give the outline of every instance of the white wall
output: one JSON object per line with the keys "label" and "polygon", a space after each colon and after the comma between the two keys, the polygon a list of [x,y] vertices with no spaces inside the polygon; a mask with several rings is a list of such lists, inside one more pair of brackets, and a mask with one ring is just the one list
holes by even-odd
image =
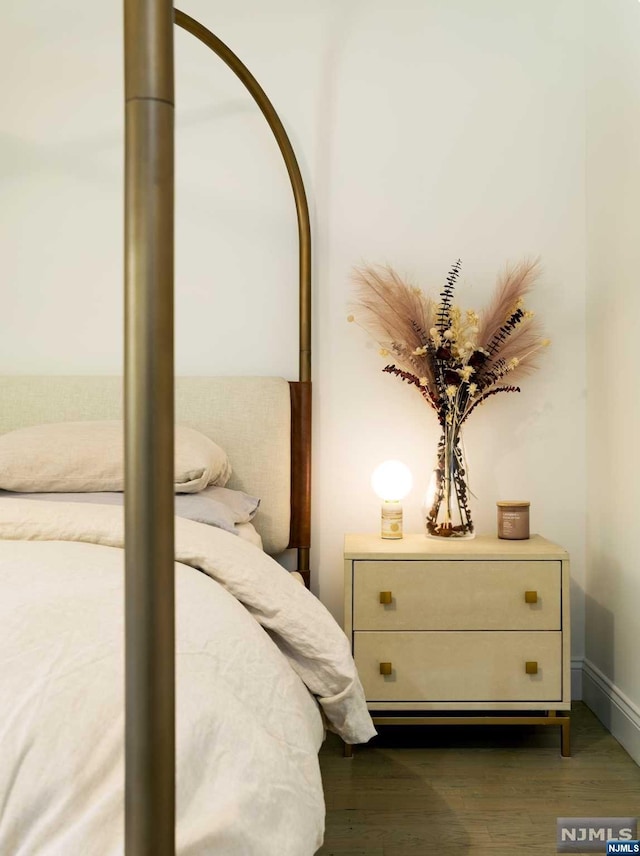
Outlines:
{"label": "white wall", "polygon": [[623,0],[591,0],[587,5],[587,130],[588,246],[588,436],[589,492],[587,517],[586,646],[585,691],[588,701],[640,763],[640,567],[638,561],[640,554],[640,459],[638,449],[640,426],[637,368],[640,358],[638,323],[640,316],[640,242],[638,235],[640,213],[640,3]]}
{"label": "white wall", "polygon": [[[533,528],[568,547],[574,562],[574,657],[582,657],[585,513],[585,228],[583,41],[581,0],[482,0],[403,0],[303,0],[220,2],[190,1],[184,9],[212,27],[250,66],[278,108],[298,152],[312,207],[314,240],[314,562],[320,595],[339,618],[342,612],[342,533],[378,528],[378,506],[368,484],[371,471],[380,460],[398,455],[412,467],[417,487],[406,502],[407,529],[420,527],[419,505],[433,461],[437,432],[434,417],[412,391],[380,372],[380,359],[358,329],[346,323],[350,268],[363,260],[390,262],[425,286],[439,288],[452,261],[463,257],[463,301],[480,308],[505,260],[541,254],[546,272],[530,304],[540,313],[554,342],[539,373],[525,381],[522,395],[496,398],[469,423],[467,440],[478,529],[495,532],[495,501],[500,498],[530,498]],[[122,161],[120,4],[88,4],[72,0],[25,0],[4,11],[0,60],[4,81],[0,119],[2,310],[0,372],[113,372],[121,369],[121,175]],[[284,373],[295,377],[296,231],[287,178],[265,124],[230,73],[183,33],[177,35],[178,89],[177,369],[183,373]]]}

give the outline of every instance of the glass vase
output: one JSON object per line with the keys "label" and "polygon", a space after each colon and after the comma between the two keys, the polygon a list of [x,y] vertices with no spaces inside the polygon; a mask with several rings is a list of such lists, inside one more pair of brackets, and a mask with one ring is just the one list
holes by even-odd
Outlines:
{"label": "glass vase", "polygon": [[446,426],[438,444],[436,465],[433,471],[425,502],[424,511],[426,536],[432,538],[444,538],[471,539],[475,537],[468,497],[467,469],[463,452],[460,428],[455,426]]}

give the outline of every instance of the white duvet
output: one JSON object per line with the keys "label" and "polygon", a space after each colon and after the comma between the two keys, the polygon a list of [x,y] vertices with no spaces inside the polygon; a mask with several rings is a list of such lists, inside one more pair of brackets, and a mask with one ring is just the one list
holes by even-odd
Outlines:
{"label": "white duvet", "polygon": [[[323,606],[269,557],[232,534],[179,518],[176,522],[177,672],[177,845],[179,856],[304,856],[315,853],[323,840],[324,806],[317,754],[324,735],[321,709],[330,727],[350,742],[365,742],[375,733],[345,637]],[[5,856],[120,856],[123,852],[123,525],[121,508],[0,499],[0,855]]]}

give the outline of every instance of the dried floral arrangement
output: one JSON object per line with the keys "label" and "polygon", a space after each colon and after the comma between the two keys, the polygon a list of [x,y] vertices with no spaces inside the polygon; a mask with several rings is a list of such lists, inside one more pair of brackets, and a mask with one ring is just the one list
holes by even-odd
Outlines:
{"label": "dried floral arrangement", "polygon": [[383,370],[414,386],[436,414],[442,430],[432,488],[433,500],[426,517],[427,535],[473,537],[461,428],[474,410],[492,396],[504,392],[519,392],[518,379],[536,367],[539,352],[549,344],[534,313],[525,308],[524,300],[539,275],[539,262],[526,260],[506,267],[498,281],[494,298],[484,311],[462,310],[454,301],[454,294],[461,267],[459,259],[449,272],[438,300],[433,300],[420,289],[407,283],[390,267],[366,266],[355,269],[353,278],[357,291],[352,314],[347,318],[366,330],[380,345],[380,355],[389,359]]}

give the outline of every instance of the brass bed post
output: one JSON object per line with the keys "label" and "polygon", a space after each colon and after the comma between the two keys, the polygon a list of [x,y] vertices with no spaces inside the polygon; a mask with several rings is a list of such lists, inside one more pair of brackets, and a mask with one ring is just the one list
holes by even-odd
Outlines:
{"label": "brass bed post", "polygon": [[125,400],[125,634],[126,638],[125,789],[125,851],[128,856],[175,856],[175,709],[173,444],[174,422],[173,361],[173,230],[174,208],[173,4],[168,0],[125,0]]}
{"label": "brass bed post", "polygon": [[298,548],[298,568],[309,588],[310,567],[309,562],[310,534],[311,457],[311,238],[309,209],[302,175],[291,142],[277,113],[263,89],[245,65],[218,37],[197,21],[176,8],[175,23],[197,38],[225,62],[246,88],[263,114],[275,138],[283,157],[292,187],[297,215],[299,255],[299,382],[292,385],[292,445],[291,456],[292,470],[290,547]]}

